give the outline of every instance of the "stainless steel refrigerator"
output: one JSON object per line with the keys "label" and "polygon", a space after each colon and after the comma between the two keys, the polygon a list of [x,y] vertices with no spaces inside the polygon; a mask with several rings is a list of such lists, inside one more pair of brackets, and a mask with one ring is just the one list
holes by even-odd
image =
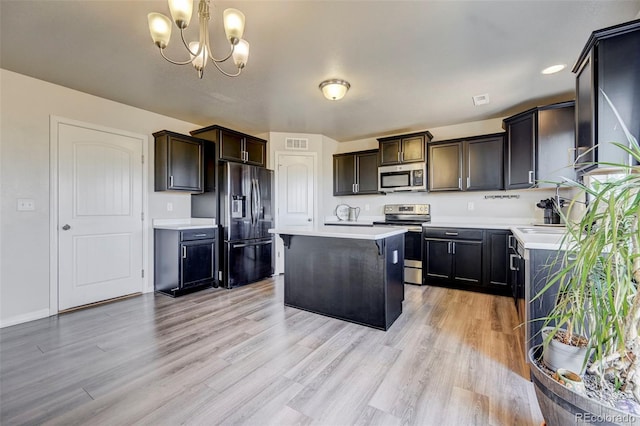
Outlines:
{"label": "stainless steel refrigerator", "polygon": [[235,287],[251,283],[273,275],[274,238],[267,230],[274,227],[273,184],[273,171],[265,168],[230,162],[219,162],[219,181],[218,192],[219,224],[222,228],[222,246],[220,261],[222,272],[222,285],[228,288]]}

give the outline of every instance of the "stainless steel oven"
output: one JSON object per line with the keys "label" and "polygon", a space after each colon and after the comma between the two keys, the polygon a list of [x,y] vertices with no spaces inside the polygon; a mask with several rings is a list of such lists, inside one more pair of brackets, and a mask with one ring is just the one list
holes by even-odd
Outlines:
{"label": "stainless steel oven", "polygon": [[404,282],[411,284],[422,285],[422,233],[423,229],[422,224],[430,222],[430,206],[427,204],[395,204],[391,205],[385,205],[384,209],[385,213],[385,221],[374,222],[374,226],[401,226],[405,227],[409,230],[405,235]]}

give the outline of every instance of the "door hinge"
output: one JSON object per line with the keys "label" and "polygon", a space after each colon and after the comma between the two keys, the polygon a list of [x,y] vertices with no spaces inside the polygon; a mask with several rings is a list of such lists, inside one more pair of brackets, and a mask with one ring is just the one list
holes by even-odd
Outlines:
{"label": "door hinge", "polygon": [[141,277],[144,278],[144,272],[145,272],[143,268],[141,271]]}

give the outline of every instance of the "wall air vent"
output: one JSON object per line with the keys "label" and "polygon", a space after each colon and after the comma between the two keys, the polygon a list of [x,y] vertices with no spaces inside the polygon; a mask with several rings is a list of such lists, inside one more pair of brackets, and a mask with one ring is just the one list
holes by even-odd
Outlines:
{"label": "wall air vent", "polygon": [[477,95],[472,97],[474,105],[477,106],[478,106],[490,103],[489,102],[489,95],[487,94],[480,94],[482,95]]}
{"label": "wall air vent", "polygon": [[308,150],[308,142],[309,140],[305,138],[286,138],[286,143],[285,148],[288,150]]}

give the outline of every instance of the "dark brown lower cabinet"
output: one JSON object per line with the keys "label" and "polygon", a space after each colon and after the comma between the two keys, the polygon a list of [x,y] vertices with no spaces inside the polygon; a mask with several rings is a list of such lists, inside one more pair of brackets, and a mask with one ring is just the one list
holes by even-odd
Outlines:
{"label": "dark brown lower cabinet", "polygon": [[461,228],[444,228],[428,227],[423,232],[423,284],[490,292],[501,294],[510,294],[510,284],[508,242],[509,230],[492,230]]}
{"label": "dark brown lower cabinet", "polygon": [[175,297],[196,290],[217,285],[216,235],[218,231],[216,228],[189,230],[154,229],[154,290]]}

